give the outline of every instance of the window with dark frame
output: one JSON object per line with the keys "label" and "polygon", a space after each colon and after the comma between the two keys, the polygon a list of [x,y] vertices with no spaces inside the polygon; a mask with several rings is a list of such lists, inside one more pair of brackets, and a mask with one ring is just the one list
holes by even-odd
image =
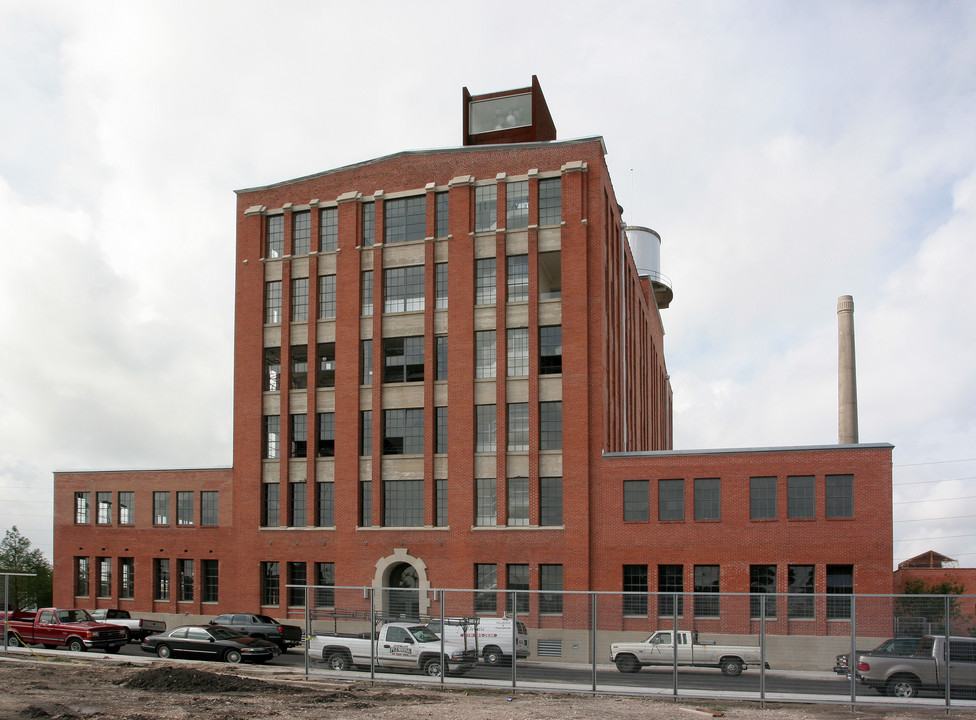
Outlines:
{"label": "window with dark frame", "polygon": [[506,184],[506,229],[510,230],[526,228],[528,224],[529,212],[529,181],[514,181]]}
{"label": "window with dark frame", "polygon": [[561,221],[561,177],[540,179],[538,184],[539,208],[539,226],[558,225]]}
{"label": "window with dark frame", "polygon": [[720,617],[720,571],[718,565],[694,565],[694,613],[696,617]]}
{"label": "window with dark frame", "polygon": [[475,332],[475,378],[495,378],[497,371],[497,346],[495,330],[481,330]]}
{"label": "window with dark frame", "polygon": [[303,586],[307,584],[307,568],[306,563],[290,561],[288,567],[288,607],[305,607],[306,603],[306,590]]}
{"label": "window with dark frame", "polygon": [[333,562],[316,562],[315,567],[316,576],[315,603],[315,607],[334,607],[335,603],[334,587],[335,581],[335,566]]}
{"label": "window with dark frame", "polygon": [[295,458],[303,458],[307,457],[307,416],[303,413],[290,415],[290,440],[291,448],[290,457]]}
{"label": "window with dark frame", "polygon": [[374,312],[374,304],[373,297],[374,295],[373,270],[364,270],[361,274],[361,315],[366,316],[372,316]]}
{"label": "window with dark frame", "polygon": [[99,491],[95,493],[96,503],[96,524],[111,524],[112,520],[112,493]]}
{"label": "window with dark frame", "polygon": [[555,326],[539,326],[539,354],[539,375],[552,374],[560,374],[562,370],[562,354],[561,325]]}
{"label": "window with dark frame", "polygon": [[169,491],[154,491],[153,496],[153,521],[154,525],[168,525],[170,521],[170,495]]}
{"label": "window with dark frame", "polygon": [[751,520],[776,519],[777,515],[777,477],[751,477],[750,482],[750,516]]}
{"label": "window with dark frame", "polygon": [[194,525],[194,491],[177,491],[177,524],[181,526]]}
{"label": "window with dark frame", "polygon": [[153,560],[153,587],[154,591],[153,595],[155,600],[170,600],[170,562],[168,558],[157,558]]}
{"label": "window with dark frame", "polygon": [[90,498],[91,496],[89,492],[74,492],[75,520],[75,524],[89,524],[91,516],[90,513]]}
{"label": "window with dark frame", "polygon": [[311,247],[311,215],[310,211],[301,211],[292,213],[292,255],[305,255],[309,254]]}
{"label": "window with dark frame", "polygon": [[361,340],[361,373],[360,384],[367,386],[372,385],[373,365],[373,343],[372,339]]}
{"label": "window with dark frame", "polygon": [[294,527],[303,527],[307,525],[307,484],[304,482],[294,482],[289,485],[290,494],[289,521],[289,526]]}
{"label": "window with dark frame", "polygon": [[[515,612],[525,614],[529,612],[529,573],[529,564],[509,564],[506,568],[506,591],[526,591],[515,593],[516,601],[514,605]],[[513,592],[506,592],[506,612],[513,613]]]}
{"label": "window with dark frame", "polygon": [[497,299],[497,281],[496,258],[479,258],[475,260],[475,305],[486,305],[495,304]]}
{"label": "window with dark frame", "polygon": [[263,418],[264,451],[263,456],[266,459],[278,459],[280,450],[279,446],[280,440],[280,417],[277,415],[268,415]]}
{"label": "window with dark frame", "polygon": [[721,486],[719,478],[694,478],[694,513],[696,521],[715,521],[721,519]]}
{"label": "window with dark frame", "polygon": [[540,477],[540,526],[561,526],[563,522],[563,500],[562,477]]}
{"label": "window with dark frame", "polygon": [[684,479],[663,479],[658,481],[658,521],[684,521]]}
{"label": "window with dark frame", "polygon": [[266,347],[264,350],[264,382],[263,389],[266,391],[276,391],[280,390],[281,375],[281,351],[280,347]]}
{"label": "window with dark frame", "polygon": [[420,311],[425,310],[425,269],[422,265],[384,268],[384,313],[394,313]]}
{"label": "window with dark frame", "polygon": [[788,565],[788,618],[793,619],[814,619],[814,565]]}
{"label": "window with dark frame", "polygon": [[318,434],[317,457],[334,457],[335,453],[335,439],[334,412],[317,413]]}
{"label": "window with dark frame", "polygon": [[280,526],[280,496],[278,483],[262,483],[262,508],[261,525],[265,527],[275,527]]}
{"label": "window with dark frame", "polygon": [[422,527],[424,523],[424,480],[385,480],[383,484],[384,526],[389,527]]}
{"label": "window with dark frame", "polygon": [[475,232],[483,232],[497,230],[497,184],[476,186],[475,191]]}
{"label": "window with dark frame", "polygon": [[497,613],[497,597],[496,592],[498,587],[497,576],[497,564],[482,564],[475,564],[475,586],[478,591],[475,595],[475,613]]}
{"label": "window with dark frame", "polygon": [[422,455],[424,451],[424,408],[395,408],[384,410],[383,443],[383,455]]}
{"label": "window with dark frame", "polygon": [[496,413],[496,406],[493,404],[475,405],[475,452],[496,452],[496,424],[497,420]]}
{"label": "window with dark frame", "polygon": [[219,491],[201,491],[200,495],[201,497],[201,526],[217,526],[219,522]]}
{"label": "window with dark frame", "polygon": [[434,450],[435,454],[445,454],[448,450],[448,410],[446,406],[435,406],[435,445]]}
{"label": "window with dark frame", "polygon": [[134,599],[134,558],[130,557],[120,557],[118,561],[119,565],[119,599]]}
{"label": "window with dark frame", "polygon": [[787,476],[787,519],[813,519],[815,515],[815,476],[810,475],[806,476]]}
{"label": "window with dark frame", "polygon": [[134,500],[135,494],[131,491],[120,491],[118,494],[118,524],[123,525],[130,525],[134,524]]}
{"label": "window with dark frame", "polygon": [[323,342],[317,344],[316,350],[317,356],[317,387],[334,387],[335,383],[336,357],[335,342]]}
{"label": "window with dark frame", "polygon": [[538,253],[539,297],[540,301],[559,299],[561,295],[561,252],[557,250]]}
{"label": "window with dark frame", "polygon": [[361,245],[364,247],[370,247],[374,245],[375,241],[375,208],[373,201],[361,203],[361,226],[362,230],[361,239]]}
{"label": "window with dark frame", "polygon": [[826,475],[825,480],[825,518],[843,518],[848,519],[854,517],[853,480],[853,475]]}
{"label": "window with dark frame", "polygon": [[265,282],[265,313],[264,320],[265,324],[281,324],[282,296],[282,286],[280,280],[274,280]]}
{"label": "window with dark frame", "polygon": [[540,415],[540,451],[562,450],[562,401],[544,401],[539,403]]}
{"label": "window with dark frame", "polygon": [[622,603],[622,614],[626,616],[646,616],[648,607],[648,565],[623,565],[622,588],[623,592]]}
{"label": "window with dark frame", "polygon": [[447,479],[435,479],[435,525],[439,527],[444,527],[448,526],[448,517],[447,513],[448,507],[448,484]]}
{"label": "window with dark frame", "polygon": [[507,481],[507,526],[529,526],[529,477],[509,477]]}
{"label": "window with dark frame", "polygon": [[447,380],[448,370],[448,362],[447,339],[447,335],[436,335],[435,340],[436,368],[435,380],[440,381]]}
{"label": "window with dark frame", "polygon": [[826,616],[828,620],[851,620],[851,597],[854,591],[853,587],[854,583],[853,575],[854,571],[853,565],[826,565]]}
{"label": "window with dark frame", "polygon": [[507,407],[508,422],[507,433],[507,451],[512,452],[518,452],[529,451],[529,414],[528,403],[509,403]]}
{"label": "window with dark frame", "polygon": [[542,591],[539,595],[539,612],[545,614],[563,614],[563,566],[556,564],[539,564],[540,591]]}
{"label": "window with dark frame", "polygon": [[336,315],[336,275],[331,274],[318,276],[318,319],[335,319]]}
{"label": "window with dark frame", "polygon": [[97,597],[102,598],[110,598],[112,595],[112,559],[108,557],[98,557],[96,560],[97,582]]}
{"label": "window with dark frame", "polygon": [[282,257],[284,252],[284,216],[279,214],[266,217],[266,225],[267,229],[265,258],[275,258]]}
{"label": "window with dark frame", "polygon": [[335,252],[338,248],[338,220],[336,207],[329,207],[320,209],[320,239],[321,251],[326,252]]}
{"label": "window with dark frame", "polygon": [[668,565],[658,565],[658,592],[663,594],[658,595],[658,616],[665,617],[683,616],[684,585],[683,580],[683,565]]}
{"label": "window with dark frame", "polygon": [[372,485],[371,481],[360,481],[360,526],[365,527],[372,527]]}
{"label": "window with dark frame", "polygon": [[360,456],[370,456],[372,453],[372,410],[364,410],[360,412]]}
{"label": "window with dark frame", "polygon": [[77,597],[89,597],[89,557],[77,556],[74,559],[74,592]]}
{"label": "window with dark frame", "polygon": [[761,618],[763,610],[763,601],[765,598],[765,616],[768,620],[777,618],[776,591],[777,565],[750,565],[750,618]]}
{"label": "window with dark frame", "polygon": [[442,238],[448,237],[449,233],[449,192],[437,192],[435,195],[435,237]]}
{"label": "window with dark frame", "polygon": [[334,512],[334,482],[316,482],[317,498],[317,509],[316,526],[323,527],[335,527]]}
{"label": "window with dark frame", "polygon": [[528,257],[524,254],[507,256],[507,302],[524,302],[528,300]]}
{"label": "window with dark frame", "polygon": [[384,206],[385,242],[391,244],[420,240],[426,239],[426,194],[420,195],[386,200]]}
{"label": "window with dark frame", "polygon": [[177,573],[178,601],[183,602],[192,602],[194,598],[194,561],[191,559],[179,559],[177,562]]}
{"label": "window with dark frame", "polygon": [[384,356],[383,383],[422,382],[424,378],[425,354],[425,336],[409,336],[407,337],[383,337],[382,344]]}
{"label": "window with dark frame", "polygon": [[435,309],[444,309],[448,308],[448,262],[440,262],[435,264]]}
{"label": "window with dark frame", "polygon": [[260,564],[260,571],[261,585],[260,590],[261,604],[268,606],[277,606],[280,602],[280,592],[279,563],[275,561],[262,561]]}
{"label": "window with dark frame", "polygon": [[649,480],[631,480],[623,482],[623,521],[644,522],[649,521]]}
{"label": "window with dark frame", "polygon": [[508,328],[507,333],[507,377],[523,377],[528,376],[529,366],[529,351],[528,328]]}
{"label": "window with dark frame", "polygon": [[290,389],[306,389],[308,381],[308,349],[307,345],[292,345],[290,349],[291,359]]}
{"label": "window with dark frame", "polygon": [[476,499],[475,518],[475,525],[481,527],[491,527],[497,525],[497,484],[495,478],[476,478],[475,483],[475,495]]}
{"label": "window with dark frame", "polygon": [[219,561],[215,560],[201,560],[202,586],[202,602],[207,603],[217,603],[219,600]]}

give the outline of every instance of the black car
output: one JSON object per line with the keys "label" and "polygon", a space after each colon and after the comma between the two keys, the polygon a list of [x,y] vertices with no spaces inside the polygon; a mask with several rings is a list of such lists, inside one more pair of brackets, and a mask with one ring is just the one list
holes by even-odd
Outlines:
{"label": "black car", "polygon": [[304,636],[303,629],[295,625],[283,624],[268,616],[248,613],[225,613],[210,621],[209,625],[218,625],[230,628],[245,635],[270,641],[276,644],[282,652],[286,652],[289,648],[301,644]]}
{"label": "black car", "polygon": [[274,643],[244,635],[226,627],[211,625],[179,626],[160,634],[149,636],[142,642],[141,647],[143,651],[156,654],[161,658],[177,657],[202,660],[220,660],[230,663],[237,663],[244,661],[263,663],[277,656],[281,652]]}

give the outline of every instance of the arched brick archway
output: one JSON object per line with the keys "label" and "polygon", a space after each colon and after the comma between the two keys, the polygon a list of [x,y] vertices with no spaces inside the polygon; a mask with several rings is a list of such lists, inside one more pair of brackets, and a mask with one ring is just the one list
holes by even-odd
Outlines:
{"label": "arched brick archway", "polygon": [[[395,548],[392,554],[378,560],[375,565],[376,569],[372,583],[376,596],[381,599],[378,609],[385,614],[393,614],[398,605],[402,606],[405,600],[404,596],[394,595],[392,599],[393,607],[391,607],[391,599],[389,590],[383,591],[382,588],[390,588],[394,579],[400,584],[401,580],[409,584],[406,590],[417,592],[417,601],[414,607],[418,615],[425,615],[429,613],[431,601],[429,592],[431,587],[426,570],[426,563],[421,559],[410,555],[406,548]],[[404,565],[410,569],[405,573]]]}

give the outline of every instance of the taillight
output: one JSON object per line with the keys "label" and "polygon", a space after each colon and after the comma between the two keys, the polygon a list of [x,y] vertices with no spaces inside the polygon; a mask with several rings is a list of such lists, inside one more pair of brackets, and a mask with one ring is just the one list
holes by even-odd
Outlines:
{"label": "taillight", "polygon": [[285,634],[283,626],[278,626],[277,629],[278,633],[283,636]]}
{"label": "taillight", "polygon": [[858,672],[865,672],[870,671],[870,666],[867,662],[859,661],[857,666]]}

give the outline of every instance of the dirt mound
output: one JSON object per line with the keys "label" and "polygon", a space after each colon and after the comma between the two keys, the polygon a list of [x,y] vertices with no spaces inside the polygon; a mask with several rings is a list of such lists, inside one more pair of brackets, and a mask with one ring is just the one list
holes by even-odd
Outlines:
{"label": "dirt mound", "polygon": [[119,683],[131,689],[150,690],[154,691],[191,693],[196,692],[216,693],[233,692],[294,692],[295,688],[283,687],[260,680],[213,673],[189,668],[165,666],[152,668],[137,673]]}

